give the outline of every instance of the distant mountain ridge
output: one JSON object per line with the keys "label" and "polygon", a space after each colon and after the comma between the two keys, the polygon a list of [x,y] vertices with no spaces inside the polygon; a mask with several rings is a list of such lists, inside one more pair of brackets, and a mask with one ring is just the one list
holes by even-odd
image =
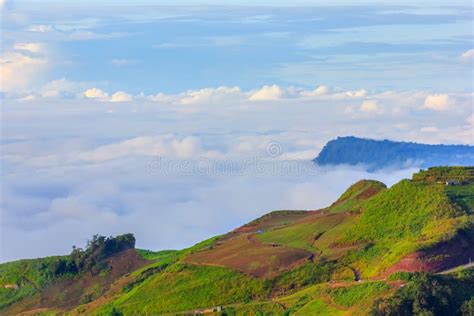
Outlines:
{"label": "distant mountain ridge", "polygon": [[437,145],[423,144],[411,142],[401,142],[386,140],[377,140],[354,137],[355,136],[346,136],[337,138],[328,142],[314,161],[320,165],[365,165],[369,169],[380,169],[393,166],[398,167],[418,167],[425,168],[442,165],[449,166],[465,166],[474,165],[474,146],[464,145]]}

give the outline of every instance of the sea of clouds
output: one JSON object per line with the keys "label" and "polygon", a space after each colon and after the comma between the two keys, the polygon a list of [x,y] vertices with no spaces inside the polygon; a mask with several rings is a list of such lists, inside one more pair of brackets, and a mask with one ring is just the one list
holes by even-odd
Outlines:
{"label": "sea of clouds", "polygon": [[[93,234],[112,235],[130,232],[136,235],[138,247],[153,249],[181,248],[228,231],[270,211],[281,209],[315,209],[329,205],[350,185],[360,179],[379,179],[389,186],[417,170],[413,167],[369,173],[362,166],[317,168],[311,161],[329,139],[344,135],[431,143],[472,144],[474,127],[472,83],[472,16],[467,1],[450,2],[448,7],[439,7],[441,1],[416,1],[405,6],[363,0],[356,6],[334,6],[334,1],[321,1],[308,7],[225,6],[195,7],[196,1],[180,1],[181,6],[160,6],[148,1],[99,1],[93,5],[83,1],[5,1],[0,1],[2,20],[2,50],[0,54],[0,165],[0,261],[69,253],[72,245],[83,246]],[[231,2],[249,5],[249,1],[236,0]]]}
{"label": "sea of clouds", "polygon": [[351,91],[323,86],[308,91],[291,87],[267,86],[248,91],[233,87],[210,88],[173,95],[132,96],[120,102],[113,102],[109,93],[101,92],[104,96],[90,97],[88,88],[70,98],[38,96],[21,100],[6,100],[2,110],[2,136],[1,261],[69,253],[72,245],[82,246],[94,234],[112,235],[131,232],[137,237],[137,246],[149,249],[182,248],[212,236],[224,233],[272,210],[291,209],[316,209],[329,205],[350,185],[359,179],[378,179],[389,185],[412,174],[416,168],[369,173],[362,167],[317,167],[311,161],[327,141],[337,136],[346,135],[437,143],[472,143],[472,116],[466,116],[471,110],[472,94],[434,94],[422,91],[370,93],[364,90]]}

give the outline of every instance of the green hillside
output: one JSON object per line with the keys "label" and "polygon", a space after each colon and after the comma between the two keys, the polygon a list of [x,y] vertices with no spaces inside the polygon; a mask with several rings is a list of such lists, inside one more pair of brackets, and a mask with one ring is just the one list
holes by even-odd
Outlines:
{"label": "green hillside", "polygon": [[474,272],[470,263],[474,255],[473,203],[474,199],[474,169],[467,167],[439,167],[425,170],[388,188],[378,181],[362,180],[353,185],[335,202],[327,208],[311,211],[280,211],[272,212],[226,234],[209,239],[187,249],[154,252],[134,248],[135,240],[131,234],[114,237],[94,236],[84,249],[74,248],[71,255],[30,260],[21,260],[0,265],[0,315],[13,315],[29,312],[36,315],[70,314],[75,315],[147,315],[170,314],[257,315],[470,315],[474,312]]}

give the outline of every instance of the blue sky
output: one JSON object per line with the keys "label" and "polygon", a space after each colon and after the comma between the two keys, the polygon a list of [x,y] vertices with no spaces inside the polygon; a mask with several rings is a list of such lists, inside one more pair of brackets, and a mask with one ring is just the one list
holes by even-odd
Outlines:
{"label": "blue sky", "polygon": [[[158,6],[146,1],[131,5],[124,0],[117,5],[110,1],[90,2],[17,2],[6,3],[6,18],[3,24],[3,50],[10,50],[17,41],[42,43],[47,50],[48,66],[29,87],[36,88],[49,81],[64,78],[71,81],[96,83],[101,89],[124,90],[131,93],[177,92],[186,90],[225,85],[249,89],[266,84],[291,85],[310,87],[321,84],[354,88],[403,90],[412,89],[436,90],[441,88],[462,91],[472,91],[472,66],[460,60],[460,56],[473,47],[473,33],[472,8],[469,1],[461,1],[442,7],[435,5],[440,2],[389,5],[368,1],[361,2],[341,1],[336,6],[323,1],[316,6],[304,6],[312,2],[299,1],[298,6],[289,8],[272,2],[272,6],[222,6],[216,7],[188,6],[193,1],[185,1],[179,6]],[[248,5],[242,1],[233,1],[237,5]]]}
{"label": "blue sky", "polygon": [[[349,185],[362,178],[380,179],[389,185],[411,174],[417,166],[369,173],[360,168],[314,169],[309,163],[329,139],[347,135],[429,143],[474,144],[473,83],[473,15],[471,1],[405,1],[323,1],[299,1],[288,7],[284,1],[261,2],[229,1],[226,6],[203,6],[201,1],[159,2],[113,1],[3,1],[0,62],[1,134],[0,261],[68,253],[72,244],[81,245],[94,234],[110,235],[135,232],[138,247],[153,249],[181,248],[225,232],[274,209],[313,209],[329,205]],[[288,163],[297,167],[294,173],[286,173],[281,167]]]}

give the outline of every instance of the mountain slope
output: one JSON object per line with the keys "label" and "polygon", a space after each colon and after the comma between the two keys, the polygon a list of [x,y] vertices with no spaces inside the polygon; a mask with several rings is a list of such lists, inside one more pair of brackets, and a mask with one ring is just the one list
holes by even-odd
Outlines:
{"label": "mountain slope", "polygon": [[[270,213],[224,235],[215,237],[184,250],[155,252],[133,249],[134,239],[129,235],[107,238],[95,237],[84,250],[75,250],[68,256],[14,262],[0,265],[0,313],[8,315],[28,311],[96,315],[136,315],[176,313],[205,313],[225,309],[227,314],[248,314],[263,313],[304,315],[319,314],[337,315],[378,313],[383,316],[389,307],[394,313],[402,308],[421,308],[425,311],[449,311],[453,314],[470,306],[468,300],[474,293],[474,273],[467,272],[455,275],[420,275],[416,272],[436,273],[469,263],[474,256],[474,167],[440,167],[422,171],[409,180],[403,180],[389,188],[377,181],[363,180],[350,187],[335,203],[324,209],[312,211],[278,211]],[[436,294],[426,290],[420,296],[413,296],[414,290],[437,288]],[[421,307],[420,299],[431,304]]]}
{"label": "mountain slope", "polygon": [[414,166],[424,168],[441,165],[456,166],[465,166],[474,165],[474,146],[460,145],[431,145],[408,142],[398,142],[386,140],[376,140],[360,138],[350,136],[346,137],[339,137],[328,142],[314,161],[321,165],[363,165],[371,169],[379,169],[389,167],[410,167]]}

